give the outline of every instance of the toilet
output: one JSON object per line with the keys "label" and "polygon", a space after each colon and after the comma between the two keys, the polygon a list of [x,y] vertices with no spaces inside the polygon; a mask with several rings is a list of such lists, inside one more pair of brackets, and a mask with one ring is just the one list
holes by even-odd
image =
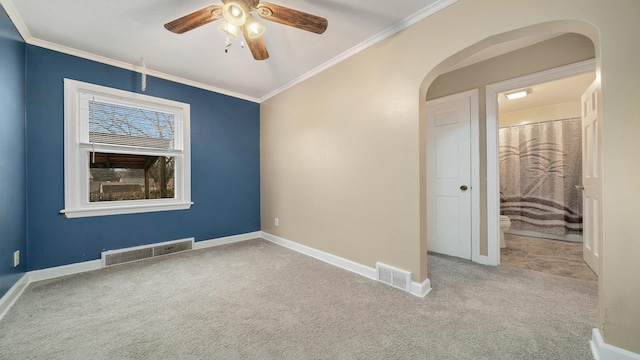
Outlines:
{"label": "toilet", "polygon": [[505,239],[504,232],[510,228],[511,224],[510,218],[508,216],[504,215],[500,215],[500,247],[502,248],[506,248],[506,243]]}

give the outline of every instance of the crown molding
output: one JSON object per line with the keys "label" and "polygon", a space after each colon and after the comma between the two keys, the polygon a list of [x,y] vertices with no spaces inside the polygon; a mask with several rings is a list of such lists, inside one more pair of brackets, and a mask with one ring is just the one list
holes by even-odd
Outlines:
{"label": "crown molding", "polygon": [[[439,11],[457,2],[459,0],[438,0],[432,4],[357,45],[315,68],[263,96],[258,98],[235,92],[150,69],[146,69],[146,75],[186,85],[257,103],[263,102],[329,68],[374,45]],[[102,63],[135,72],[142,73],[143,69],[140,66],[98,55],[35,38],[30,33],[23,20],[14,5],[12,0],[0,0],[0,5],[2,5],[24,40],[28,44]]]}
{"label": "crown molding", "polygon": [[317,67],[276,89],[259,99],[260,103],[290,88],[335,65],[368,48],[378,43],[439,11],[457,2],[459,0],[438,0],[427,7],[398,22],[390,27],[346,51]]}
{"label": "crown molding", "polygon": [[25,24],[11,0],[0,0],[0,4],[4,9],[25,42],[33,38]]}
{"label": "crown molding", "polygon": [[260,99],[213,86],[157,71],[148,68],[145,70],[140,66],[102,56],[72,48],[35,38],[31,38],[30,41],[25,40],[28,44],[52,50],[70,55],[105,64],[131,71],[139,73],[145,72],[147,75],[181,84],[187,85],[249,101],[258,103]]}
{"label": "crown molding", "polygon": [[[23,39],[27,44],[90,60],[135,72],[142,73],[143,69],[138,65],[125,62],[87,52],[58,44],[33,37],[26,26],[22,18],[15,7],[12,0],[0,0],[0,6],[1,4],[16,27]],[[187,79],[146,68],[145,73],[150,76],[214,92],[249,101],[258,103],[260,99],[235,92]]]}

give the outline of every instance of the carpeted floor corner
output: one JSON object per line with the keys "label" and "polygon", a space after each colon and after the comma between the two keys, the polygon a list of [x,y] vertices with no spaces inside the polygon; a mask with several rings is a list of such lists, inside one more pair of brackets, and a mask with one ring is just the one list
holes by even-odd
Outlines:
{"label": "carpeted floor corner", "polygon": [[446,256],[429,255],[429,275],[434,289],[424,298],[419,298],[260,239],[178,254],[30,284],[21,297],[0,322],[0,359],[592,359],[588,343],[595,318],[597,286],[594,282],[572,279],[504,266],[490,267]]}

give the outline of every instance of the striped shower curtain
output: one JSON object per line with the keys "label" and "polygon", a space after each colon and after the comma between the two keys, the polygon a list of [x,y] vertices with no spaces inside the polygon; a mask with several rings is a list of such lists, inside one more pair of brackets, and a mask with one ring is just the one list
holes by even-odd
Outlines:
{"label": "striped shower curtain", "polygon": [[582,234],[582,193],[574,187],[582,183],[581,128],[581,120],[579,118],[506,127],[499,129],[501,214],[509,216],[512,222],[511,229],[524,230],[556,235]]}

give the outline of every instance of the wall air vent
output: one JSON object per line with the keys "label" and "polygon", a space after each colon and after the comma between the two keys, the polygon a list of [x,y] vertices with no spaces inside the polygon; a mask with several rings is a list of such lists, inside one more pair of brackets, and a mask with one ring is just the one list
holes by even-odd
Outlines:
{"label": "wall air vent", "polygon": [[146,259],[158,256],[179,252],[193,249],[194,238],[188,238],[190,239],[185,239],[134,247],[115,250],[105,251],[101,253],[102,267],[106,267],[119,264]]}
{"label": "wall air vent", "polygon": [[391,286],[407,292],[411,292],[411,273],[379,262],[376,265],[378,280]]}

